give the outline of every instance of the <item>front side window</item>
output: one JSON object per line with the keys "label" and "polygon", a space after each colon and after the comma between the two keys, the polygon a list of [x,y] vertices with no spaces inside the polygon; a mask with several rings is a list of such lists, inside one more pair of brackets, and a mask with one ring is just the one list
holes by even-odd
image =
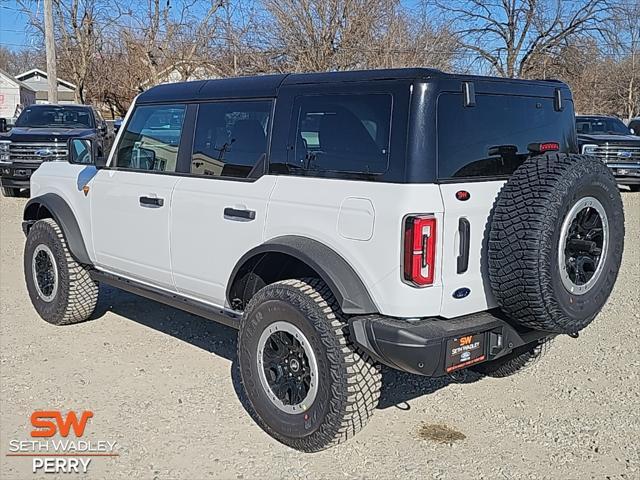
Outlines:
{"label": "front side window", "polygon": [[384,173],[388,168],[391,117],[392,107],[392,96],[387,94],[333,94],[299,97],[296,103],[297,122],[293,166],[309,171],[325,171],[376,174]]}
{"label": "front side window", "polygon": [[185,105],[142,105],[135,109],[118,146],[115,166],[121,168],[162,172],[176,172],[178,152],[186,108]]}
{"label": "front side window", "polygon": [[191,173],[208,176],[247,178],[262,165],[267,153],[267,142],[269,123],[272,105],[271,101],[236,101],[201,104],[198,109],[191,164]]}

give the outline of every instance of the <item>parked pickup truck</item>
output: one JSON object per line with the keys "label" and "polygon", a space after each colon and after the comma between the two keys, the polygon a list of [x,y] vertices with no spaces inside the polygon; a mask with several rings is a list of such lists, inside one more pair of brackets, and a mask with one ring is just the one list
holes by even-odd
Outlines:
{"label": "parked pickup truck", "polygon": [[514,374],[540,357],[556,334],[576,335],[598,315],[616,282],[623,249],[624,221],[620,194],[611,171],[597,158],[578,154],[571,92],[564,83],[453,75],[428,68],[266,76],[159,85],[139,95],[128,113],[107,160],[100,157],[93,139],[71,138],[69,162],[46,162],[31,178],[32,197],[24,209],[24,270],[30,299],[41,318],[57,326],[89,320],[98,301],[99,283],[109,284],[238,328],[238,366],[251,415],[269,435],[296,449],[313,453],[346,440],[362,429],[377,407],[382,381],[380,365],[430,377],[464,374],[500,377]]}
{"label": "parked pickup truck", "polygon": [[581,154],[594,156],[605,163],[612,171],[618,183],[622,185],[627,185],[633,191],[640,191],[640,137],[636,136],[619,118],[607,116],[590,116],[576,116],[576,126]]}
{"label": "parked pickup truck", "polygon": [[30,176],[44,161],[66,160],[68,138],[77,137],[92,139],[95,143],[98,152],[102,152],[109,148],[113,135],[108,132],[106,124],[99,112],[90,105],[60,105],[40,104],[29,106],[22,112],[9,132],[0,132],[0,185],[2,193],[5,197],[17,196],[21,189],[28,189]]}

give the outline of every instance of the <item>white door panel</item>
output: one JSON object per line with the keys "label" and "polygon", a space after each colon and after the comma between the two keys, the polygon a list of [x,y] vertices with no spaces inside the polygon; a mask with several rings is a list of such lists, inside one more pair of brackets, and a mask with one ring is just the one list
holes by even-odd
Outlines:
{"label": "white door panel", "polygon": [[[114,272],[120,272],[128,276],[166,288],[174,289],[171,273],[169,238],[169,224],[171,208],[171,196],[179,177],[170,175],[104,169],[99,171],[92,182],[89,194],[92,204],[92,224],[93,240],[97,265]],[[141,205],[141,197],[161,199],[162,205]]]}
{"label": "white door panel", "polygon": [[[178,291],[221,306],[225,305],[227,282],[237,261],[247,252],[262,243],[267,212],[268,199],[276,183],[277,176],[263,176],[254,182],[198,177],[185,177],[180,179],[173,196],[171,228],[171,253],[174,279]],[[253,212],[253,218],[241,218],[242,212]],[[238,210],[230,215],[225,215],[225,209]]]}
{"label": "white door panel", "polygon": [[[502,185],[503,181],[481,182],[450,184],[440,185],[445,211],[443,230],[442,281],[443,285],[442,316],[449,318],[485,310],[496,306],[489,284],[486,261],[486,236],[488,232],[488,218],[492,207]],[[470,224],[469,264],[465,273],[457,274],[457,261],[460,251],[459,218],[466,218]],[[454,298],[454,292],[461,288],[468,288],[471,292],[464,298]],[[462,190],[470,192],[469,200],[461,201],[456,198],[456,192]]]}

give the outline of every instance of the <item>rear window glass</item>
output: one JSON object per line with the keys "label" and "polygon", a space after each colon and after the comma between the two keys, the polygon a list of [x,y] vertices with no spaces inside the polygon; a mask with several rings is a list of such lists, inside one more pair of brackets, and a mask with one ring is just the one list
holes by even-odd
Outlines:
{"label": "rear window glass", "polygon": [[554,100],[550,98],[526,97],[499,95],[476,95],[476,107],[464,107],[461,93],[442,93],[438,100],[438,175],[439,179],[473,177],[493,177],[510,175],[530,154],[527,147],[530,143],[559,142],[561,151],[567,151],[574,142],[575,135],[572,104],[566,101],[564,111],[559,112],[554,109]]}
{"label": "rear window glass", "polygon": [[390,127],[392,107],[392,96],[387,94],[334,94],[299,97],[296,102],[296,114],[297,121],[294,154],[292,165],[308,171],[344,172],[378,174],[387,171],[389,158]]}

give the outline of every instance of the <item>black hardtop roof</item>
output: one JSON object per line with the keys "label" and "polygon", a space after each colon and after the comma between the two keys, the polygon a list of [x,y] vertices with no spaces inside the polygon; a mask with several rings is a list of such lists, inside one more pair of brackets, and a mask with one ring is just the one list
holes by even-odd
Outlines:
{"label": "black hardtop roof", "polygon": [[551,81],[559,86],[568,88],[564,83],[554,80],[519,80],[493,77],[453,74],[446,73],[436,69],[422,68],[401,68],[399,69],[388,69],[330,72],[264,75],[162,84],[151,88],[138,96],[136,103],[150,103],[184,101],[191,101],[226,98],[267,98],[277,96],[278,90],[282,85],[295,85],[389,80],[414,80],[430,78],[440,78],[444,80],[494,82],[506,83],[531,84],[549,86]]}

